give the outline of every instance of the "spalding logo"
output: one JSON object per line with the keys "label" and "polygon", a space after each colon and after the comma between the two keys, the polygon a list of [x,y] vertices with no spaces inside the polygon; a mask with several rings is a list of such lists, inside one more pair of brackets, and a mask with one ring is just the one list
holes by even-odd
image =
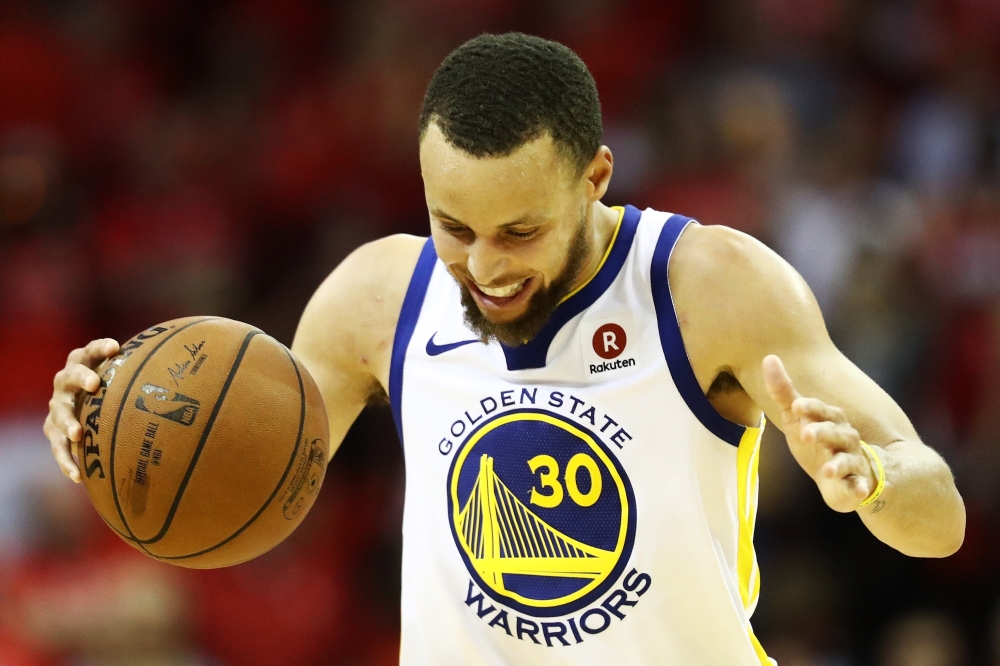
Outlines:
{"label": "spalding logo", "polygon": [[458,450],[449,473],[449,518],[455,542],[468,570],[477,585],[497,601],[528,615],[550,617],[574,612],[598,599],[617,580],[632,551],[636,518],[634,493],[621,465],[596,433],[549,411],[524,408],[496,416],[475,429]]}
{"label": "spalding logo", "polygon": [[603,359],[614,359],[623,353],[627,342],[627,337],[623,328],[617,324],[613,323],[609,323],[598,328],[593,337],[592,344],[595,352]]}

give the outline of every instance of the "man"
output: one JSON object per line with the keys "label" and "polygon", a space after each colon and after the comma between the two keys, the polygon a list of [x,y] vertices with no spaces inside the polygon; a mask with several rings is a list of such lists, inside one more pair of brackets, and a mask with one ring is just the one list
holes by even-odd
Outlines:
{"label": "man", "polygon": [[[681,216],[601,204],[614,168],[610,150],[600,144],[601,120],[596,88],[584,64],[566,47],[522,34],[484,35],[459,47],[442,63],[429,85],[420,119],[420,160],[431,224],[431,239],[392,236],[357,249],[319,288],[302,317],[293,348],[318,382],[328,406],[334,450],[367,402],[387,392],[405,450],[407,479],[403,524],[402,664],[770,664],[748,623],[760,590],[752,541],[756,508],[758,448],[765,414],[784,431],[793,454],[834,511],[856,511],[875,537],[912,556],[941,557],[957,551],[964,537],[964,507],[946,463],[920,440],[901,409],[832,345],[811,291],[793,269],[756,240],[723,227],[702,227]],[[73,352],[58,377],[46,430],[64,473],[80,480],[68,447],[82,435],[71,409],[77,392],[97,390],[95,365],[118,349],[107,339]]]}

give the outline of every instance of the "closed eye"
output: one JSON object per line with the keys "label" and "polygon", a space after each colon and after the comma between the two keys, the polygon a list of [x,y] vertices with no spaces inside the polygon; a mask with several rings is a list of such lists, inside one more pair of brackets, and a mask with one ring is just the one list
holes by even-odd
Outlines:
{"label": "closed eye", "polygon": [[507,234],[512,237],[518,239],[527,239],[537,235],[538,229],[533,230],[523,232],[512,230],[507,230]]}
{"label": "closed eye", "polygon": [[440,222],[439,221],[439,225],[443,231],[452,235],[459,235],[470,230],[467,227],[461,226],[450,225]]}

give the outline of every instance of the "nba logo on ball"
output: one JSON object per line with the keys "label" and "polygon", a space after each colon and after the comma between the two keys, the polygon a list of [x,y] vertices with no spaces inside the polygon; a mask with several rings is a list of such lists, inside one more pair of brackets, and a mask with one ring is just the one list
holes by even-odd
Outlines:
{"label": "nba logo on ball", "polygon": [[617,324],[613,323],[609,323],[598,328],[593,337],[592,342],[594,350],[601,358],[609,360],[617,357],[623,353],[627,342],[627,337],[623,328]]}

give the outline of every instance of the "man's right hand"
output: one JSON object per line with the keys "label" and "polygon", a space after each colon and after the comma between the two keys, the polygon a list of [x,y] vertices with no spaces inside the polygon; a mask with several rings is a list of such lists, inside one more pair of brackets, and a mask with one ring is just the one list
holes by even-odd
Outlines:
{"label": "man's right hand", "polygon": [[68,355],[66,366],[55,375],[53,396],[49,403],[49,412],[43,427],[44,432],[50,442],[53,455],[62,472],[77,484],[81,481],[80,469],[72,454],[73,445],[83,437],[83,428],[76,415],[77,398],[82,393],[94,393],[99,389],[101,380],[95,370],[102,362],[118,353],[120,344],[112,339],[99,339],[91,342],[83,348],[75,349]]}

